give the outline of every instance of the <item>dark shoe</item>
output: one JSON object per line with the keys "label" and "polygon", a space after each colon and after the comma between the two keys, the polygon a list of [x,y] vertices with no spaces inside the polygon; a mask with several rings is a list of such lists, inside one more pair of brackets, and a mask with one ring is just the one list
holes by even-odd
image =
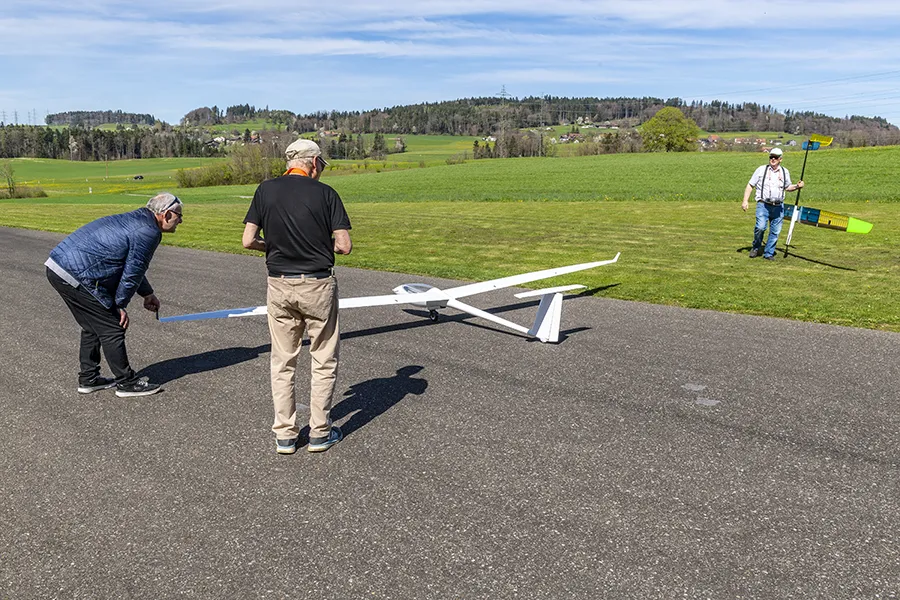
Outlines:
{"label": "dark shoe", "polygon": [[773,255],[769,256],[764,256],[764,259],[772,261],[776,260],[776,257]]}
{"label": "dark shoe", "polygon": [[310,438],[309,443],[307,448],[309,452],[321,452],[327,450],[332,446],[342,440],[343,436],[342,432],[337,426],[333,426],[329,435],[327,438]]}
{"label": "dark shoe", "polygon": [[119,397],[134,397],[151,395],[162,391],[160,384],[153,384],[143,380],[139,380],[129,384],[121,384],[117,385],[116,394]]}
{"label": "dark shoe", "polygon": [[78,386],[77,392],[83,394],[87,394],[114,387],[116,383],[114,379],[101,377],[98,377],[88,384]]}
{"label": "dark shoe", "polygon": [[297,444],[298,438],[293,438],[289,439],[276,439],[276,452],[280,454],[291,454],[295,453]]}
{"label": "dark shoe", "polygon": [[755,258],[759,256],[761,252],[759,248],[753,248],[749,253],[749,258]]}

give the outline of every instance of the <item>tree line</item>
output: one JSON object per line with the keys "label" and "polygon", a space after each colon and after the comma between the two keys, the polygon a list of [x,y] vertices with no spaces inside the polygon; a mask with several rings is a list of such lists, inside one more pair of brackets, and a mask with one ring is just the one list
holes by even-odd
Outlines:
{"label": "tree line", "polygon": [[[364,111],[325,111],[298,115],[286,110],[260,109],[248,104],[229,106],[223,110],[216,106],[196,108],[185,115],[180,126],[173,127],[151,116],[113,111],[74,111],[47,116],[48,123],[66,128],[0,124],[0,158],[28,157],[84,160],[223,155],[226,149],[205,126],[244,123],[250,120],[262,120],[291,132],[318,132],[326,136],[323,151],[332,158],[382,157],[405,149],[402,135],[435,134],[494,137],[499,141],[472,149],[475,157],[545,156],[552,153],[543,130],[548,126],[592,124],[618,126],[618,133],[601,136],[577,152],[603,153],[640,151],[640,136],[634,128],[645,124],[664,108],[676,108],[703,130],[718,133],[760,131],[802,134],[817,133],[834,137],[837,144],[844,147],[900,144],[900,129],[881,118],[853,116],[838,118],[811,112],[779,111],[771,106],[752,103],[686,102],[679,98],[572,98],[547,96],[519,98],[486,97],[407,105]],[[363,145],[362,134],[377,134],[372,148]],[[98,124],[117,122],[115,130],[99,129]],[[385,143],[385,134],[399,139],[393,146]],[[244,132],[243,141],[248,144],[249,129]],[[264,131],[256,142],[263,142]]]}
{"label": "tree line", "polygon": [[56,128],[25,125],[10,125],[0,126],[0,158],[15,158],[22,157],[98,161],[143,158],[220,156],[224,153],[223,149],[209,141],[209,136],[197,132],[163,127],[158,124],[153,128],[126,128],[121,126],[113,130],[80,127]]}
{"label": "tree line", "polygon": [[107,124],[138,125],[152,126],[158,121],[153,115],[145,114],[126,113],[120,110],[107,110],[105,111],[72,111],[48,114],[44,120],[48,126],[89,127],[95,127]]}
{"label": "tree line", "polygon": [[853,142],[848,145],[880,145],[900,143],[900,129],[881,118],[850,116],[838,118],[812,112],[778,111],[773,107],[754,103],[700,102],[686,102],[679,98],[662,99],[653,97],[631,98],[566,98],[546,96],[515,99],[488,97],[409,105],[363,111],[332,111],[298,115],[292,124],[292,128],[299,131],[311,131],[319,129],[366,133],[477,135],[493,134],[510,129],[534,128],[585,123],[616,125],[620,128],[633,128],[647,121],[663,108],[672,107],[679,109],[702,129],[718,133],[749,131],[767,131],[794,134],[820,133]]}

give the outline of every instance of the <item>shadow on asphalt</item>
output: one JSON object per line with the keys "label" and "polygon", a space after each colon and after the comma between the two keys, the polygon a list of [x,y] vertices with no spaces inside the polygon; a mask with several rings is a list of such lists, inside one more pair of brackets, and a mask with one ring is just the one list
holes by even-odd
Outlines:
{"label": "shadow on asphalt", "polygon": [[361,428],[410,395],[422,395],[428,387],[428,380],[414,376],[425,368],[419,365],[410,365],[398,369],[394,376],[377,378],[354,384],[344,394],[344,398],[334,406],[331,412],[331,417],[335,422],[351,414],[351,416],[340,428],[345,436]]}
{"label": "shadow on asphalt", "polygon": [[170,359],[153,364],[142,369],[138,372],[138,376],[147,377],[151,382],[162,384],[170,382],[185,376],[227,367],[255,359],[261,355],[270,351],[270,344],[264,344],[254,348],[244,347],[236,347],[209,351],[193,355]]}

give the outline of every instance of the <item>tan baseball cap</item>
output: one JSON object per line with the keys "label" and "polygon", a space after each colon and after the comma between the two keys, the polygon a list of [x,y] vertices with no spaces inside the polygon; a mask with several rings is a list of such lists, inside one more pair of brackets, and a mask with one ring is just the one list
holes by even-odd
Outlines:
{"label": "tan baseball cap", "polygon": [[[301,158],[312,158],[321,157],[321,150],[316,142],[306,139],[301,138],[293,142],[286,148],[285,155],[288,161]],[[322,159],[326,166],[328,163]]]}

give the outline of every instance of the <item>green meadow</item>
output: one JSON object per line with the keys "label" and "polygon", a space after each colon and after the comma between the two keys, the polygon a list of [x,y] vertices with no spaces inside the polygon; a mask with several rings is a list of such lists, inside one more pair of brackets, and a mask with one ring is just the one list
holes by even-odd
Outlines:
{"label": "green meadow", "polygon": [[[753,169],[765,162],[765,155],[753,153],[626,154],[584,157],[487,160],[400,170],[363,169],[353,176],[342,170],[326,173],[323,179],[341,194],[353,223],[354,254],[338,257],[338,265],[476,280],[622,255],[618,264],[540,284],[584,283],[597,296],[730,312],[771,316],[900,332],[900,302],[895,291],[900,283],[900,251],[896,242],[900,229],[900,186],[891,175],[900,160],[900,148],[831,149],[810,153],[800,203],[874,222],[873,232],[861,236],[797,224],[790,258],[782,259],[785,225],[776,262],[748,259],[754,216],[740,211],[741,196]],[[176,189],[172,178],[177,167],[203,164],[202,158],[111,162],[107,177],[104,163],[70,163],[66,161],[13,161],[18,179],[52,181],[50,198],[0,201],[0,225],[67,232],[94,218],[139,207],[156,191],[171,190],[185,200],[185,219],[176,234],[164,237],[165,244],[243,254],[240,242],[244,216],[255,186]],[[785,163],[795,181],[800,176],[803,152],[788,152]]]}

